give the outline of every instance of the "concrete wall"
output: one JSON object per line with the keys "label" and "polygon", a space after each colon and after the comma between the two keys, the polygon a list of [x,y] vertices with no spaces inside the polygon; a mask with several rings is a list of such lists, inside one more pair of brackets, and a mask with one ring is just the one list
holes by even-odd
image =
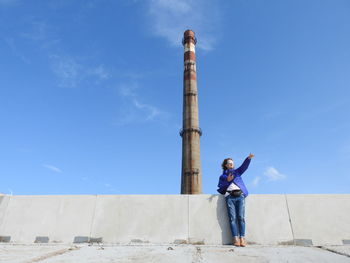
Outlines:
{"label": "concrete wall", "polygon": [[[10,241],[16,243],[48,242],[67,243],[87,241],[92,238],[102,238],[103,242],[110,243],[123,243],[138,242],[163,243],[229,244],[231,239],[225,202],[223,196],[213,195],[96,195],[58,196],[0,196],[0,242]],[[342,245],[344,240],[350,241],[350,195],[250,195],[246,200],[246,236],[248,242],[266,245],[286,244],[323,245]]]}

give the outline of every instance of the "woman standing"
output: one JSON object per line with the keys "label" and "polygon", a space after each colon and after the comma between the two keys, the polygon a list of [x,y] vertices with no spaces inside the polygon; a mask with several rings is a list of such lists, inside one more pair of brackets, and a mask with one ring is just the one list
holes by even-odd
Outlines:
{"label": "woman standing", "polygon": [[223,174],[220,176],[218,186],[219,187],[217,191],[225,196],[228,214],[230,222],[231,231],[233,239],[233,245],[245,247],[246,246],[245,235],[245,198],[249,195],[246,187],[241,176],[245,172],[249,165],[251,160],[254,156],[253,154],[249,154],[249,155],[238,169],[234,169],[234,163],[232,158],[225,158],[222,164]]}

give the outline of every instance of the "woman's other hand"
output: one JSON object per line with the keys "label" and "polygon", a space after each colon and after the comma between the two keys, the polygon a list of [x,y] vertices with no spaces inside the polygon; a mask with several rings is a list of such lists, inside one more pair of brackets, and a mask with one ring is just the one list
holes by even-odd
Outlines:
{"label": "woman's other hand", "polygon": [[254,154],[250,153],[248,157],[250,159],[254,158]]}

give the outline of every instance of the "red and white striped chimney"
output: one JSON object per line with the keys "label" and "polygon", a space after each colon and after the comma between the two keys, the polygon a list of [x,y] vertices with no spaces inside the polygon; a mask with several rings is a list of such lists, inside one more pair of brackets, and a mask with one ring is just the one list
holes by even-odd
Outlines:
{"label": "red and white striped chimney", "polygon": [[180,133],[182,140],[182,165],[181,188],[181,194],[202,194],[201,164],[200,159],[200,138],[202,132],[199,126],[198,109],[198,99],[196,73],[196,59],[195,50],[196,40],[194,32],[191,30],[186,30],[184,33],[183,43],[184,49],[184,71],[183,94],[183,127]]}

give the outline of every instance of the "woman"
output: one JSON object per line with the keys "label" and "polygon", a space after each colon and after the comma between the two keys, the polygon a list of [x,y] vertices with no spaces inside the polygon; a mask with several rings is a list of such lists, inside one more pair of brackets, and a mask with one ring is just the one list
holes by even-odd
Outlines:
{"label": "woman", "polygon": [[228,158],[224,159],[222,164],[223,174],[220,176],[218,186],[219,187],[217,191],[225,196],[228,214],[230,222],[231,231],[233,239],[233,245],[245,247],[246,246],[245,235],[245,221],[244,217],[245,213],[245,199],[248,195],[247,189],[241,177],[241,175],[245,172],[249,165],[251,160],[254,156],[253,154],[249,154],[249,155],[238,169],[234,169],[234,163],[232,159]]}

